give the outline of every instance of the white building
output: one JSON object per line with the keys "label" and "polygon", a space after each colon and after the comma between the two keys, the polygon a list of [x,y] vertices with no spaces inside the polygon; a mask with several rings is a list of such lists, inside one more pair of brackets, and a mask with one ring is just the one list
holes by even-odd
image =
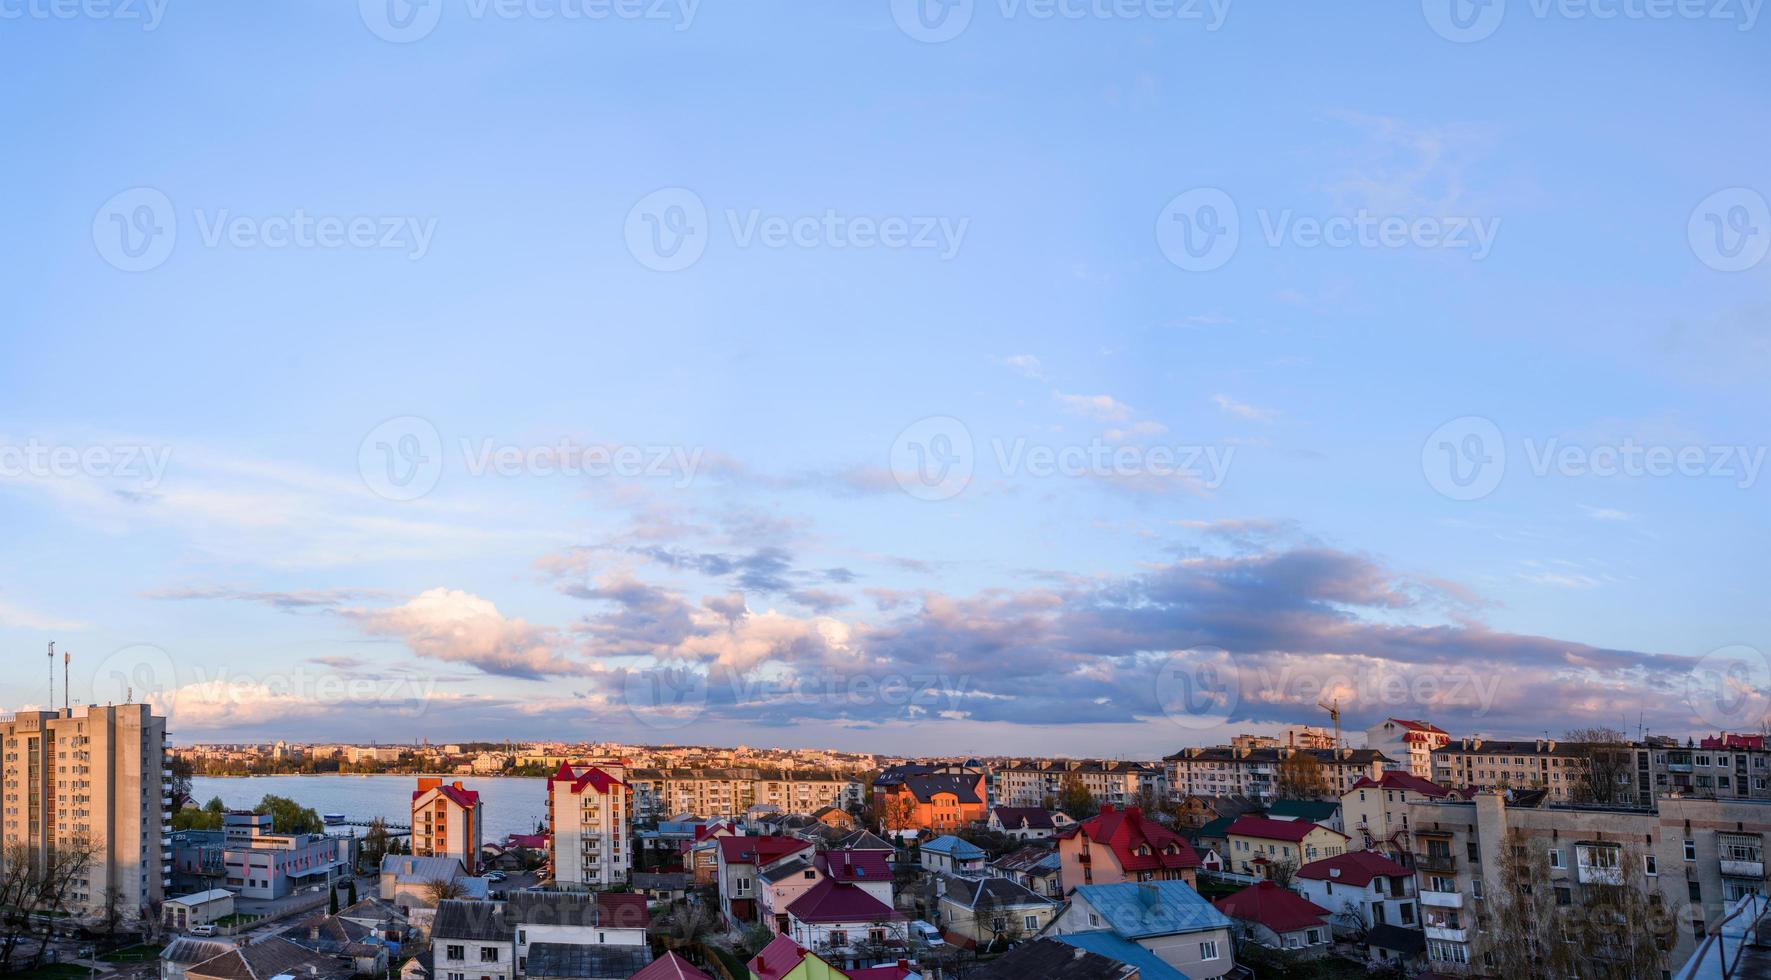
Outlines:
{"label": "white building", "polygon": [[601,888],[627,882],[632,865],[632,788],[624,781],[625,771],[620,765],[578,766],[563,764],[547,783],[549,824],[553,834],[553,871],[556,882]]}
{"label": "white building", "polygon": [[1397,767],[1419,778],[1433,779],[1432,751],[1445,746],[1450,740],[1449,733],[1425,721],[1389,718],[1365,730],[1367,748],[1375,749],[1398,763]]}

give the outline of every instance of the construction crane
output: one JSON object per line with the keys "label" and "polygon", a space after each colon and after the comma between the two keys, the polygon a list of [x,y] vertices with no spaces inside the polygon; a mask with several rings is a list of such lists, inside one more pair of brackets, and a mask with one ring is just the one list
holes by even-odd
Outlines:
{"label": "construction crane", "polygon": [[1329,703],[1319,702],[1318,706],[1329,713],[1334,726],[1334,747],[1338,750],[1341,746],[1342,739],[1341,734],[1341,713],[1338,697]]}

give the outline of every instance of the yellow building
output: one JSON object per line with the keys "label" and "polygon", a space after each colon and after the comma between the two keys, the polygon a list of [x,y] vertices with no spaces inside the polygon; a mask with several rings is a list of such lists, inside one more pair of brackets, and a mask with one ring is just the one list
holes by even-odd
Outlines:
{"label": "yellow building", "polygon": [[1347,850],[1349,838],[1344,834],[1322,825],[1303,820],[1287,820],[1243,815],[1232,823],[1226,832],[1229,853],[1225,855],[1227,869],[1235,873],[1267,878],[1279,877],[1282,868],[1294,871],[1304,864],[1343,853]]}

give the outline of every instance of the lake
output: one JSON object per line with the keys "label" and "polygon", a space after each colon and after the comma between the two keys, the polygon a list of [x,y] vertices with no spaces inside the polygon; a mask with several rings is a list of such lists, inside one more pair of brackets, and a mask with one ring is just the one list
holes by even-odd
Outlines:
{"label": "lake", "polygon": [[[348,819],[366,821],[379,816],[390,824],[409,825],[411,797],[418,777],[412,775],[282,775],[243,777],[192,777],[192,796],[200,806],[217,795],[228,808],[252,808],[267,794],[286,796],[319,813],[343,813]],[[535,777],[494,777],[446,776],[445,781],[460,780],[466,788],[480,793],[483,801],[483,841],[495,843],[514,833],[533,833],[546,814],[546,779]],[[365,829],[332,827],[333,833],[349,829],[360,835]]]}

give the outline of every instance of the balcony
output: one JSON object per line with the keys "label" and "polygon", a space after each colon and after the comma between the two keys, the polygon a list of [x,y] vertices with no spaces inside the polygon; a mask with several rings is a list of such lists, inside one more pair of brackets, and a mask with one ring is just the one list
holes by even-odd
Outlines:
{"label": "balcony", "polygon": [[1429,890],[1422,890],[1418,895],[1421,906],[1441,908],[1462,908],[1464,904],[1464,898],[1461,892],[1445,892]]}
{"label": "balcony", "polygon": [[1414,854],[1415,865],[1418,870],[1434,872],[1454,872],[1456,868],[1456,860],[1454,856],[1449,854]]}
{"label": "balcony", "polygon": [[1733,860],[1725,858],[1720,860],[1721,874],[1726,877],[1761,879],[1765,878],[1765,866],[1763,860]]}
{"label": "balcony", "polygon": [[1424,928],[1426,939],[1460,943],[1467,943],[1467,930],[1462,928],[1435,927],[1429,925]]}

